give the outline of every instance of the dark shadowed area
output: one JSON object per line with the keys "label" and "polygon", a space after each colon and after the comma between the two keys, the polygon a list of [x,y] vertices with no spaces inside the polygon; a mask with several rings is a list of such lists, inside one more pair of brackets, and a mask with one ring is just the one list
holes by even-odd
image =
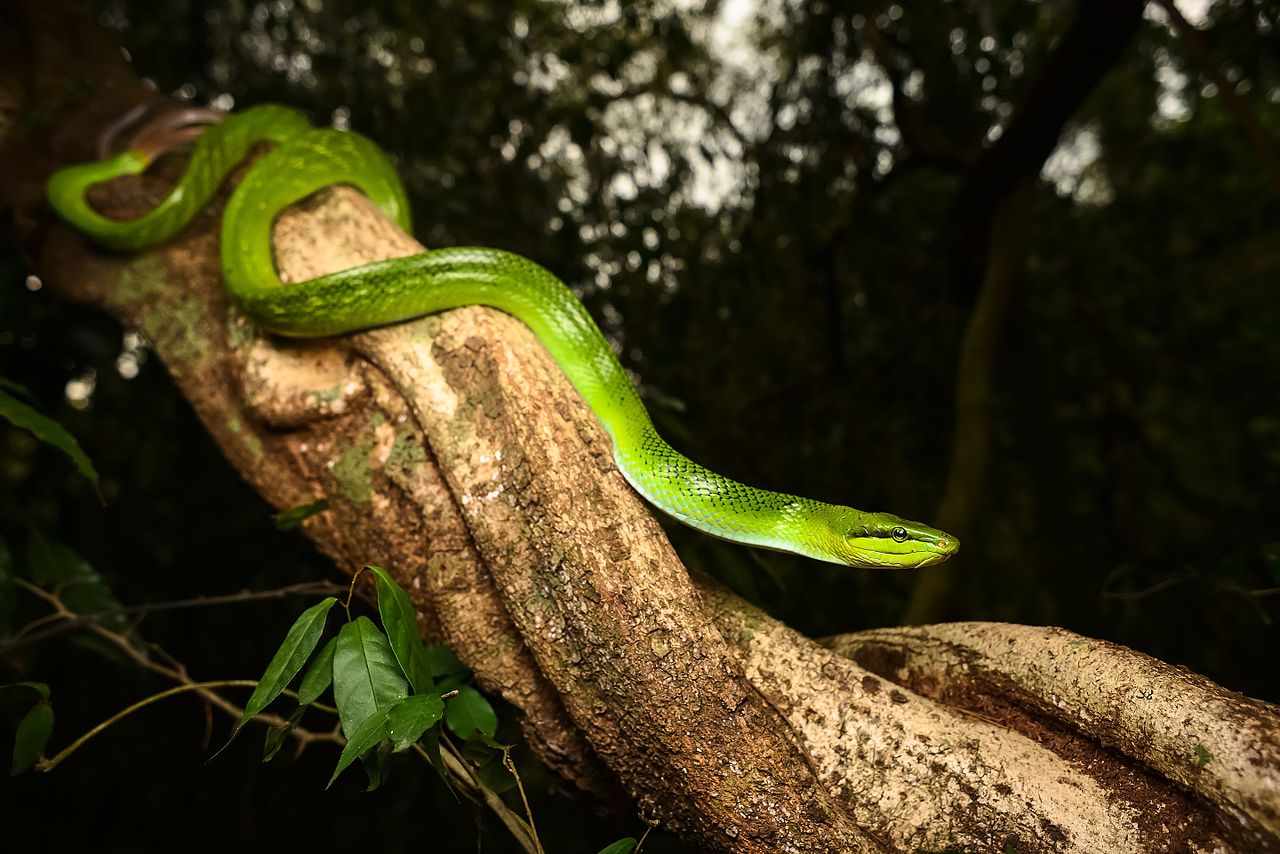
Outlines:
{"label": "dark shadowed area", "polygon": [[[158,91],[229,110],[275,101],[301,108],[313,122],[361,131],[391,153],[412,196],[416,236],[428,246],[493,245],[536,259],[575,288],[633,375],[660,430],[689,457],[750,484],[923,520],[960,535],[959,558],[918,574],[850,570],[723,543],[678,526],[668,529],[682,558],[809,636],[955,619],[1054,625],[1126,645],[1265,701],[1280,702],[1280,181],[1280,6],[1256,0],[1180,1],[1191,34],[1179,30],[1162,3],[902,0],[898,2],[407,2],[117,0],[90,5]],[[123,603],[156,602],[337,577],[300,534],[274,530],[269,507],[229,468],[136,330],[51,298],[8,247],[0,246],[0,376],[20,383],[79,440],[101,474],[105,505],[57,452],[0,423],[0,533],[21,565],[35,528],[70,545],[95,566]],[[227,724],[185,697],[130,718],[50,775],[5,780],[0,797],[13,850],[261,850],[287,839],[290,850],[518,851],[487,812],[456,802],[425,765],[397,765],[383,790],[366,795],[358,773],[323,791],[337,751],[323,743],[260,765],[261,729],[207,763]],[[55,747],[164,683],[74,634],[0,649],[0,680],[50,682],[56,711]],[[200,679],[255,678],[306,599],[150,614],[139,628]],[[599,817],[520,748],[516,753],[548,853],[592,852],[645,826],[636,816]],[[0,692],[1,760],[29,699]],[[45,606],[23,593],[14,627],[42,616]],[[645,852],[686,851],[675,838],[656,834]]]}

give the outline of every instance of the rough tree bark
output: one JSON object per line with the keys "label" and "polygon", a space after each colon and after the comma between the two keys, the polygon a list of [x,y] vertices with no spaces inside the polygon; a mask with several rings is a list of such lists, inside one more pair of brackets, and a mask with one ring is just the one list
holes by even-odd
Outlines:
{"label": "rough tree bark", "polygon": [[[1079,852],[1280,851],[1280,712],[1136,653],[1055,630],[967,623],[880,631],[815,643],[708,582],[690,579],[649,514],[612,466],[607,438],[541,347],[521,323],[478,307],[331,341],[298,345],[263,337],[227,304],[217,269],[218,201],[168,247],[132,256],[105,255],[53,220],[41,198],[42,179],[60,164],[88,158],[96,131],[140,101],[155,100],[93,24],[49,0],[27,0],[6,8],[0,40],[0,204],[12,213],[12,238],[52,290],[69,300],[93,303],[142,330],[231,463],[270,501],[282,509],[327,496],[332,509],[306,523],[306,532],[343,571],[373,560],[395,568],[434,634],[452,644],[485,686],[516,707],[533,748],[564,778],[605,801],[626,802],[705,849],[748,852],[961,850]],[[287,280],[421,250],[353,192],[336,188],[284,215],[274,233],[280,269]],[[95,193],[95,204],[118,217],[152,206],[167,183],[160,174],[116,182]]]}

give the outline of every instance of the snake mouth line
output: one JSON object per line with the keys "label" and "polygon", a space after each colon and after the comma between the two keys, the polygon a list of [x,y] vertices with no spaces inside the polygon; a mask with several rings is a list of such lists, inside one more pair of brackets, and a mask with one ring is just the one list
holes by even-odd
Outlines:
{"label": "snake mouth line", "polygon": [[[930,537],[917,537],[910,542],[899,545],[891,539],[878,537],[866,539],[862,541],[865,545],[863,550],[880,554],[901,556],[917,553],[934,554],[944,556],[950,556],[958,552],[960,543],[957,538],[948,534],[940,534]],[[885,548],[877,548],[878,541],[884,541]]]}
{"label": "snake mouth line", "polygon": [[877,548],[874,542],[868,544],[857,549],[868,563],[888,568],[918,569],[944,562],[954,555],[959,549],[959,539],[949,535],[944,535],[932,540],[915,540],[910,551],[900,548]]}

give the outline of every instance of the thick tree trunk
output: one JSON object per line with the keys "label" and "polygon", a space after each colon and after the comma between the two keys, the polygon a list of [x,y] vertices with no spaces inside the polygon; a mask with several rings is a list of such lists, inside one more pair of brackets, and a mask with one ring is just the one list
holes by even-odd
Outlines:
{"label": "thick tree trunk", "polygon": [[[539,344],[519,322],[490,310],[472,308],[331,341],[298,345],[266,338],[229,307],[217,270],[217,202],[172,244],[152,252],[120,257],[99,252],[52,218],[41,198],[42,179],[57,165],[93,156],[86,140],[148,94],[93,25],[53,3],[31,1],[10,6],[0,29],[0,203],[14,212],[13,236],[49,286],[66,299],[94,303],[143,331],[230,461],[268,499],[282,509],[327,496],[332,509],[306,523],[307,534],[344,570],[372,561],[395,568],[436,635],[451,643],[487,687],[514,705],[538,754],[568,780],[606,800],[634,799],[641,812],[710,850],[765,852],[942,850],[1087,852],[1221,850],[1280,852],[1280,720],[1275,709],[1115,646],[1042,629],[964,624],[872,632],[816,644],[707,582],[692,582],[647,511],[613,467],[607,438]],[[421,250],[352,191],[336,188],[282,216],[275,233],[279,269],[291,280]],[[145,176],[105,186],[94,201],[114,216],[134,215],[153,204],[167,184],[163,176]]]}

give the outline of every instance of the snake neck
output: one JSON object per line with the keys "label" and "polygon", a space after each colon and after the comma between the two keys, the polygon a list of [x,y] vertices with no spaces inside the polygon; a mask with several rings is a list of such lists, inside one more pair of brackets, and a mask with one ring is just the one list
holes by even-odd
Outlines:
{"label": "snake neck", "polygon": [[822,560],[831,560],[818,538],[813,536],[815,520],[838,508],[809,499],[752,487],[712,471],[680,454],[659,435],[642,411],[643,423],[637,417],[634,429],[612,430],[615,461],[628,482],[652,504],[679,521],[718,538],[786,552],[799,553]]}

